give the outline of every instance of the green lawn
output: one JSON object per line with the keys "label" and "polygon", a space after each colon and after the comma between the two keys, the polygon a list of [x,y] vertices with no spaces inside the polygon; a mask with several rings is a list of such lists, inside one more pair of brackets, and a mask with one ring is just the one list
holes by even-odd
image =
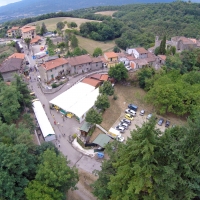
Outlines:
{"label": "green lawn", "polygon": [[86,49],[88,52],[88,53],[92,55],[94,51],[94,49],[98,47],[102,49],[103,52],[109,51],[113,51],[113,49],[115,45],[114,39],[113,41],[102,42],[96,41],[86,38],[80,36],[76,36],[78,39],[79,43],[79,47]]}

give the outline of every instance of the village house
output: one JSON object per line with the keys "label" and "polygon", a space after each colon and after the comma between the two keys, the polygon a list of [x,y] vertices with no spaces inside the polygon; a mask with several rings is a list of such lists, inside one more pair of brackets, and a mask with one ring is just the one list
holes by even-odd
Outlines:
{"label": "village house", "polygon": [[115,66],[117,63],[118,65],[118,54],[114,52],[106,52],[105,54],[104,52],[104,57],[106,61],[106,63],[105,63],[108,68]]}
{"label": "village house", "polygon": [[79,74],[94,70],[97,70],[102,68],[102,61],[100,57],[94,58],[92,58],[88,55],[83,55],[79,56],[71,57],[67,59],[69,63],[70,69],[70,74]]}
{"label": "village house", "polygon": [[10,57],[12,58],[9,58],[3,62],[0,66],[0,71],[5,82],[10,82],[14,80],[15,73],[16,74],[18,74],[23,73],[24,67],[24,59],[14,57]]}
{"label": "village house", "polygon": [[21,28],[22,38],[23,39],[29,38],[32,39],[36,37],[36,27],[34,26],[25,26]]}
{"label": "village house", "polygon": [[70,73],[70,68],[68,64],[68,60],[64,58],[56,58],[58,59],[50,60],[41,64],[40,65],[38,69],[40,69],[39,70],[41,81],[47,83],[55,79],[59,76],[63,76],[69,73]]}
{"label": "village house", "polygon": [[7,36],[10,37],[14,38],[19,37],[21,36],[21,32],[20,27],[13,27],[7,31]]}

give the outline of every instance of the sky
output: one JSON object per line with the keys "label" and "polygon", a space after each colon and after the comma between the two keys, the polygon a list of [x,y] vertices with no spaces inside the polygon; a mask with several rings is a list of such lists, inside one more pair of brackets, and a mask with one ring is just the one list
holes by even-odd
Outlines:
{"label": "sky", "polygon": [[20,0],[0,0],[0,7],[11,3],[16,3],[14,2],[22,1]]}

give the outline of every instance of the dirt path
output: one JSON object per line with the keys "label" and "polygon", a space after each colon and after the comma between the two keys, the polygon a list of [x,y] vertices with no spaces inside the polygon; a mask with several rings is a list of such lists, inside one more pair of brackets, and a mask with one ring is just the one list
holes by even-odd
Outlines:
{"label": "dirt path", "polygon": [[79,174],[79,181],[77,185],[78,189],[74,191],[69,191],[68,194],[68,199],[73,200],[96,200],[97,198],[93,196],[92,191],[92,187],[89,185],[91,184],[98,178],[94,176],[94,175],[87,172],[81,169],[80,168],[78,172]]}

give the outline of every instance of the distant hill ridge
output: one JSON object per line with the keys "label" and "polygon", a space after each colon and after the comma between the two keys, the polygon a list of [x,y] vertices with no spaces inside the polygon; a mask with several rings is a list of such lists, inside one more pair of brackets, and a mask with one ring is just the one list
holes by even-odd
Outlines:
{"label": "distant hill ridge", "polygon": [[172,0],[123,0],[125,1],[119,0],[92,0],[94,1],[88,0],[81,1],[79,0],[67,1],[67,2],[63,0],[36,0],[32,1],[28,0],[22,0],[22,1],[14,3],[4,6],[0,7],[0,22],[17,19],[17,18],[21,18],[39,15],[42,14],[53,12],[66,11],[74,10],[82,8],[86,8],[95,6],[121,5],[125,4],[142,3],[169,3],[174,1]]}

